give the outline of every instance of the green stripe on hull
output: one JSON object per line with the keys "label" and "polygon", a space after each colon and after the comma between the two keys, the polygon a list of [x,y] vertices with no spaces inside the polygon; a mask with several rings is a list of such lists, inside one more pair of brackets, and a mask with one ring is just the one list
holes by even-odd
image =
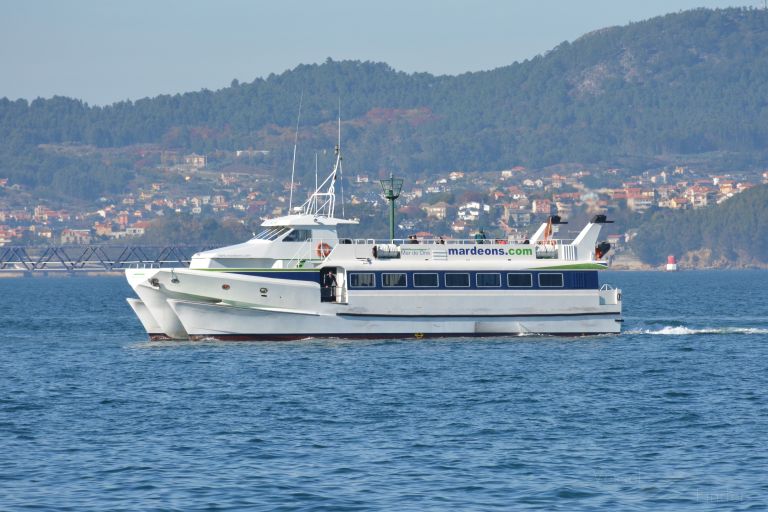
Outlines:
{"label": "green stripe on hull", "polygon": [[566,269],[577,270],[602,270],[607,268],[607,265],[600,264],[596,263],[583,263],[579,264],[558,265],[554,266],[538,267],[530,269],[531,270],[546,270],[561,269],[568,270]]}

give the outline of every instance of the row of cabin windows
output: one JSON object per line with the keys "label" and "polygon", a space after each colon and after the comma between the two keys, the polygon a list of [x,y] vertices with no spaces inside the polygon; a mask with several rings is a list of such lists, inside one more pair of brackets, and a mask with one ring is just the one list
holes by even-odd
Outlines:
{"label": "row of cabin windows", "polygon": [[[350,288],[376,288],[376,273],[350,272],[349,277]],[[477,272],[475,276],[475,285],[479,288],[500,288],[502,281],[502,273],[487,273]],[[439,273],[413,273],[412,278],[414,288],[439,288]],[[533,277],[531,273],[506,273],[506,285],[510,288],[531,288],[533,284]],[[408,284],[407,273],[389,273],[383,272],[381,276],[381,285],[385,288],[406,288]],[[445,288],[470,288],[470,273],[443,273]],[[538,273],[538,286],[551,288],[564,287],[563,273]]]}

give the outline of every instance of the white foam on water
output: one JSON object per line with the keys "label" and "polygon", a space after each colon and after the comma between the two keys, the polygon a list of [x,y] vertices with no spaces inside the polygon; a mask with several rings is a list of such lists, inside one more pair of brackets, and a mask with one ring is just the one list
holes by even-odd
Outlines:
{"label": "white foam on water", "polygon": [[666,326],[656,330],[649,329],[634,331],[626,331],[627,334],[671,335],[688,335],[711,334],[768,334],[768,328],[740,327],[706,328],[693,328],[682,326]]}

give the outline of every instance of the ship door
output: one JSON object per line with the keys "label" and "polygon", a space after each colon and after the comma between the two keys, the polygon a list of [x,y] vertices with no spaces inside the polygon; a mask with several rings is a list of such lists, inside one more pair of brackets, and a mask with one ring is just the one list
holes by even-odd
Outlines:
{"label": "ship door", "polygon": [[322,268],[320,275],[321,295],[321,302],[338,302],[337,296],[339,292],[338,281],[338,273],[337,268],[334,267]]}

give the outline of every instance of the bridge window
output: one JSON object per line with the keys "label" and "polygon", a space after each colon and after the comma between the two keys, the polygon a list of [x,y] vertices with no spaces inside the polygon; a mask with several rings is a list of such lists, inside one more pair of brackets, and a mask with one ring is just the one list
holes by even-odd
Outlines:
{"label": "bridge window", "polygon": [[294,229],[281,241],[286,242],[303,242],[310,239],[312,234],[311,230],[303,229]]}
{"label": "bridge window", "polygon": [[445,283],[446,287],[469,287],[469,274],[465,273],[445,273]]}
{"label": "bridge window", "polygon": [[539,285],[541,287],[563,287],[563,273],[541,273],[538,275]]}
{"label": "bridge window", "polygon": [[265,240],[274,240],[288,232],[290,228],[282,227],[276,227],[270,228],[264,230],[255,236],[254,239]]}
{"label": "bridge window", "polygon": [[532,287],[532,275],[529,273],[507,273],[507,286],[511,288],[515,288]]}
{"label": "bridge window", "polygon": [[375,273],[364,273],[354,272],[349,274],[349,288],[372,288],[376,286]]}
{"label": "bridge window", "polygon": [[476,273],[476,283],[478,287],[501,287],[501,278],[499,273]]}
{"label": "bridge window", "polygon": [[392,288],[403,288],[407,286],[407,281],[405,273],[382,273],[382,286]]}
{"label": "bridge window", "polygon": [[433,288],[438,287],[438,274],[434,273],[414,273],[413,276],[414,287],[426,288],[431,287]]}

